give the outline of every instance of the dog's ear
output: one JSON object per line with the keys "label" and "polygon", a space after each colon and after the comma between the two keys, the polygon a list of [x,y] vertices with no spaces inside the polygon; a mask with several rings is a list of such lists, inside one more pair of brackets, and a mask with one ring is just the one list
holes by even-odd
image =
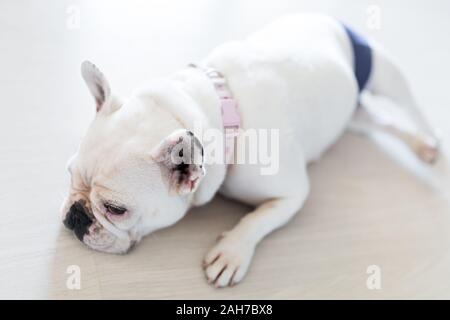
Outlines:
{"label": "dog's ear", "polygon": [[94,64],[89,61],[84,61],[81,65],[81,72],[82,76],[85,81],[88,88],[95,99],[97,113],[107,104],[111,102],[111,91],[108,82],[103,74]]}
{"label": "dog's ear", "polygon": [[205,174],[203,146],[197,137],[190,131],[183,129],[174,132],[160,142],[151,152],[151,158],[163,167],[162,169],[169,182],[169,189],[181,195],[186,195],[194,192],[197,188],[201,180]]}

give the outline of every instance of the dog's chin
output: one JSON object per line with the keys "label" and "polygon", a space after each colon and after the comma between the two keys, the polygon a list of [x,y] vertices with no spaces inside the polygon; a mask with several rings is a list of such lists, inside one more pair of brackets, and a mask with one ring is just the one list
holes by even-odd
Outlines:
{"label": "dog's chin", "polygon": [[124,246],[115,242],[111,244],[97,245],[99,244],[92,244],[87,241],[83,241],[83,243],[87,245],[90,249],[100,252],[110,254],[114,254],[121,255],[126,254],[132,249],[133,245],[128,245]]}
{"label": "dog's chin", "polygon": [[117,254],[124,254],[129,252],[133,247],[136,242],[132,240],[128,237],[118,237],[114,234],[109,231],[102,226],[97,221],[89,228],[89,232],[83,236],[82,242],[90,248],[97,251],[106,253]]}

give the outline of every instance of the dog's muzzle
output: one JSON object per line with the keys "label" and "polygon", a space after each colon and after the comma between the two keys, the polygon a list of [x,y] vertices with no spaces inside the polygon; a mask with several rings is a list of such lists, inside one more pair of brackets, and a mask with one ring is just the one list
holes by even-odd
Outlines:
{"label": "dog's muzzle", "polygon": [[84,235],[88,233],[89,228],[94,221],[88,216],[87,209],[81,201],[76,201],[70,208],[63,222],[68,229],[73,230],[78,239],[83,242]]}

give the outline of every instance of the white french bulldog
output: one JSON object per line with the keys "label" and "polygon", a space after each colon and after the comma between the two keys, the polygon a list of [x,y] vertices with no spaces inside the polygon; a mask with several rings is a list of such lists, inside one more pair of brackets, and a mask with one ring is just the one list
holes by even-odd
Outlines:
{"label": "white french bulldog", "polygon": [[[261,175],[259,164],[238,164],[210,163],[201,138],[195,135],[194,126],[200,124],[204,130],[213,129],[223,131],[220,97],[210,77],[200,68],[187,67],[149,87],[141,89],[124,102],[114,96],[104,75],[90,62],[82,63],[82,75],[95,99],[97,112],[77,152],[71,159],[68,166],[71,177],[70,193],[62,207],[64,223],[84,243],[92,249],[112,253],[125,253],[144,236],[154,231],[171,225],[181,219],[190,208],[208,203],[217,192],[256,207],[232,229],[223,233],[218,242],[205,256],[204,266],[207,279],[219,288],[240,282],[247,272],[257,245],[267,234],[285,224],[302,208],[309,191],[307,165],[321,155],[355,119],[354,114],[360,112],[358,86],[354,71],[354,55],[351,42],[342,24],[331,17],[313,14],[298,14],[282,18],[243,41],[223,44],[217,48],[203,61],[202,66],[219,71],[238,105],[241,129],[279,129],[278,168],[277,174]],[[438,153],[437,140],[418,110],[402,74],[377,43],[371,42],[373,65],[366,91],[387,97],[409,112],[421,134],[409,133],[388,124],[379,123],[366,115],[358,123],[388,131],[404,141],[426,162],[433,162]],[[183,159],[183,153],[195,156],[196,162],[173,162],[174,150]],[[237,144],[243,143],[243,136],[238,135]]]}

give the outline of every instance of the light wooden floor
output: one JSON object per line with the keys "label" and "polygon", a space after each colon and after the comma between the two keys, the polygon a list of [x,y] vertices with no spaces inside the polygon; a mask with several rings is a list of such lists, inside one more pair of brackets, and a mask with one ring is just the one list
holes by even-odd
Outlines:
{"label": "light wooden floor", "polygon": [[[177,225],[149,236],[127,256],[117,256],[102,254],[88,250],[60,225],[59,208],[68,183],[65,163],[76,147],[94,113],[94,107],[79,74],[79,63],[87,57],[97,63],[109,78],[114,91],[125,95],[144,81],[176,69],[192,61],[197,61],[219,42],[241,37],[282,13],[304,10],[319,10],[334,14],[384,43],[401,62],[430,121],[442,129],[445,140],[450,141],[450,102],[447,77],[450,72],[450,44],[435,42],[444,40],[450,28],[449,1],[366,1],[244,1],[230,0],[226,2],[206,1],[62,1],[31,1],[4,1],[0,3],[0,88],[2,100],[0,123],[0,201],[0,298],[195,298],[218,299],[241,298],[450,298],[450,165],[447,146],[445,155],[435,167],[429,168],[419,163],[401,144],[382,136],[370,138],[348,133],[318,162],[311,166],[312,192],[304,208],[289,225],[271,235],[259,247],[245,282],[233,288],[218,290],[207,285],[200,264],[203,256],[221,231],[229,229],[249,208],[218,197],[211,204],[193,211]],[[382,28],[376,31],[365,28],[366,10],[369,3],[379,4],[382,14]],[[81,290],[70,290],[66,287],[67,269],[71,264],[81,267]],[[381,290],[368,290],[366,268],[374,264],[381,268]],[[66,19],[78,9],[80,13],[79,29]]]}

